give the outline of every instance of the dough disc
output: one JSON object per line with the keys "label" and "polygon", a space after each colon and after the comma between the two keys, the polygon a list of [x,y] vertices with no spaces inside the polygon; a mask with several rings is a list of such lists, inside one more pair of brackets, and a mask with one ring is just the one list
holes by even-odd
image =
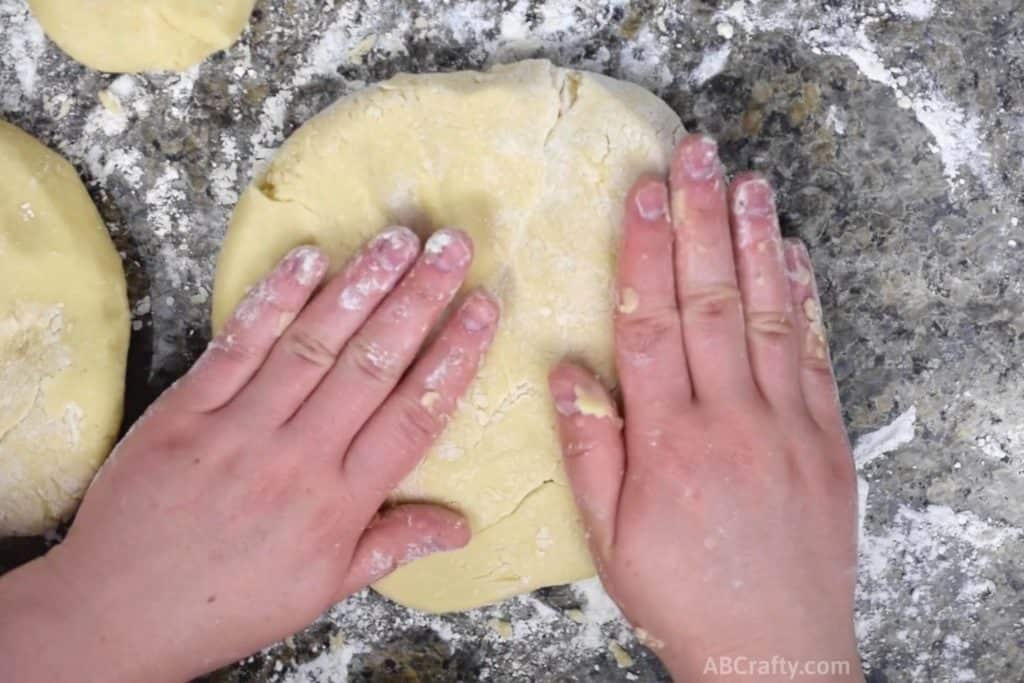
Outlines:
{"label": "dough disc", "polygon": [[0,388],[0,536],[41,534],[71,515],[117,436],[121,419],[129,325],[125,280],[120,259],[95,208],[71,165],[21,130],[0,121],[0,157],[4,163],[4,182],[0,184]]}
{"label": "dough disc", "polygon": [[289,248],[309,242],[325,248],[337,267],[374,234],[392,224],[406,224],[424,235],[441,226],[458,226],[473,235],[477,253],[466,288],[483,286],[501,299],[504,320],[479,377],[435,448],[394,494],[396,500],[436,501],[465,513],[475,534],[468,548],[425,558],[402,568],[374,587],[404,605],[435,613],[467,609],[540,587],[581,579],[594,574],[562,464],[546,377],[551,366],[567,353],[585,361],[610,382],[614,381],[612,335],[614,265],[624,197],[641,172],[665,173],[673,144],[683,132],[678,117],[660,100],[640,87],[601,76],[557,68],[545,61],[530,61],[479,72],[398,77],[345,98],[301,128],[286,142],[266,172],[247,191],[236,210],[219,263],[214,302],[214,325],[220,327],[244,294]]}
{"label": "dough disc", "polygon": [[181,71],[201,62],[208,56],[233,44],[245,27],[256,0],[29,0],[29,6],[48,36],[72,58],[93,69],[117,73],[131,73],[166,70]]}

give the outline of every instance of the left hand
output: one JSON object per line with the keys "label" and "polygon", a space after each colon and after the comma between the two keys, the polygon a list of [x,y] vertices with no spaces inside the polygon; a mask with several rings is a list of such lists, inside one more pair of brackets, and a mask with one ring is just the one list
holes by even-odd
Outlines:
{"label": "left hand", "polygon": [[[49,554],[0,580],[0,657],[6,677],[17,681],[108,680],[185,680],[245,656],[308,625],[328,607],[407,562],[427,554],[462,547],[471,535],[461,515],[431,505],[405,505],[378,513],[387,496],[424,455],[475,374],[497,326],[498,305],[482,292],[470,295],[421,357],[420,348],[463,282],[473,252],[468,236],[456,231],[437,232],[421,255],[415,234],[397,228],[376,238],[346,269],[317,292],[329,266],[323,253],[307,246],[294,251],[249,295],[189,374],[163,395],[125,438],[92,485],[66,541]],[[53,650],[41,651],[39,643],[55,643]]]}

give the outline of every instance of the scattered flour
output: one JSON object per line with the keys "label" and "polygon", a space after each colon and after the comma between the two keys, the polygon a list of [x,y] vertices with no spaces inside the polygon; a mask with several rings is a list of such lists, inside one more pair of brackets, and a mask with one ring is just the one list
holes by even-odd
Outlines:
{"label": "scattered flour", "polygon": [[700,63],[691,75],[691,79],[695,86],[700,86],[716,76],[723,71],[728,61],[731,50],[731,46],[727,43],[719,48],[705,53]]}
{"label": "scattered flour", "polygon": [[[646,25],[618,48],[600,47],[581,59],[581,48],[612,23],[611,11],[630,8],[628,0],[551,0],[539,6],[530,0],[508,1],[504,13],[493,12],[482,1],[447,2],[417,16],[382,0],[337,4],[298,59],[294,73],[263,98],[257,130],[245,138],[225,134],[210,143],[219,150],[208,180],[212,201],[227,212],[248,180],[252,159],[257,173],[284,139],[290,110],[303,89],[327,79],[351,91],[365,84],[343,75],[352,62],[407,53],[410,26],[422,30],[425,41],[473,40],[481,62],[508,61],[542,52],[556,59],[561,55],[599,71],[617,58],[620,75],[657,90],[676,82],[663,57],[679,47]],[[38,105],[56,121],[77,112],[85,122],[80,136],[53,142],[88,174],[91,185],[137,193],[146,206],[138,220],[163,238],[147,269],[155,278],[177,287],[209,279],[211,264],[198,264],[187,247],[189,234],[203,227],[186,205],[190,189],[175,163],[157,158],[125,141],[133,125],[159,113],[170,122],[188,122],[201,67],[176,75],[117,77],[105,85],[122,110],[114,113],[95,98],[71,93],[46,94],[41,104],[35,101],[42,89],[39,59],[50,47],[22,0],[0,0],[0,53],[13,63],[13,76],[0,91],[0,111],[17,113]],[[905,619],[961,618],[994,589],[986,553],[1020,542],[1021,531],[943,506],[908,507],[898,506],[882,529],[862,538],[858,633],[867,640]],[[786,30],[818,53],[849,58],[867,78],[890,89],[896,102],[913,113],[930,135],[952,188],[968,174],[998,191],[978,114],[956,105],[927,72],[908,73],[887,63],[870,35],[877,18],[852,3],[833,3],[824,18],[806,22],[800,3],[790,1],[734,0],[715,13],[718,39],[703,55],[689,82],[699,87],[723,71],[740,41],[758,33]],[[336,607],[328,617],[348,635],[291,674],[289,680],[312,683],[347,680],[353,658],[389,641],[393,629],[430,628],[445,642],[456,644],[465,637],[456,619],[409,613],[397,623],[389,607],[363,593]],[[551,646],[553,629],[571,627],[571,656],[585,658],[607,650],[610,639],[628,642],[632,632],[596,578],[571,587],[583,604],[580,622],[530,595],[511,600],[506,608],[530,611],[530,617],[510,619],[515,638],[539,652]],[[913,408],[890,425],[859,440],[855,453],[860,468],[913,439],[916,415]],[[922,652],[915,666],[926,667],[930,657],[944,660],[962,681],[971,679],[965,640],[946,634],[934,653]],[[935,16],[936,0],[893,0],[887,10],[916,23]],[[956,605],[963,614],[933,615],[934,594],[946,580],[960,587]],[[249,45],[242,43],[227,53],[239,82],[255,74]],[[1009,443],[981,439],[979,452],[996,459],[1024,441]],[[829,123],[839,136],[847,131],[843,111],[828,109]],[[136,306],[136,316],[165,305],[162,298]],[[170,94],[170,107],[155,113],[157,91]],[[500,606],[479,611],[482,615],[506,618]],[[928,672],[912,668],[907,677],[924,680]],[[69,431],[78,423],[73,411],[66,416]],[[585,32],[579,15],[588,17]],[[166,353],[181,354],[172,344]]]}
{"label": "scattered flour", "polygon": [[897,1],[891,4],[892,10],[897,13],[910,18],[920,21],[924,21],[932,17],[935,11],[935,0],[904,0],[901,2]]}
{"label": "scattered flour", "polygon": [[854,456],[856,464],[859,469],[864,467],[877,458],[898,448],[913,440],[915,433],[915,426],[917,417],[916,408],[912,406],[889,425],[860,437],[854,449]]}
{"label": "scattered flour", "polygon": [[[770,3],[759,0],[737,0],[716,15],[719,20],[730,21],[751,35],[761,32],[785,30],[798,35],[813,51],[847,58],[854,62],[866,78],[889,87],[893,92],[899,105],[912,110],[919,121],[932,136],[951,189],[955,189],[963,172],[971,173],[991,191],[999,188],[983,138],[981,121],[978,114],[960,109],[936,84],[933,75],[923,71],[914,74],[913,83],[884,62],[876,46],[868,35],[868,29],[878,21],[877,17],[864,13],[853,4],[838,3],[826,13],[821,20],[810,22],[803,21],[801,4],[792,2]],[[930,17],[934,9],[933,0],[905,0],[892,6],[898,12],[919,21]]]}

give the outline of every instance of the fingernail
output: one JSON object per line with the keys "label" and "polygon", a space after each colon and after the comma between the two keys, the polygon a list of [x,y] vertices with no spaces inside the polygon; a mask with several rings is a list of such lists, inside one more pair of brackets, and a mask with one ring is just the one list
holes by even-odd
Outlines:
{"label": "fingernail", "polygon": [[764,216],[773,215],[776,209],[774,192],[768,181],[761,177],[756,176],[741,182],[736,189],[733,204],[734,213],[741,216]]}
{"label": "fingernail", "polygon": [[460,318],[461,324],[466,331],[476,333],[492,326],[498,318],[498,312],[496,304],[490,298],[482,294],[478,293],[471,296],[463,305]]}
{"label": "fingernail", "polygon": [[652,182],[639,190],[634,198],[638,212],[645,221],[652,222],[658,221],[668,215],[668,195],[666,185],[660,182]]}
{"label": "fingernail", "polygon": [[718,147],[716,142],[711,138],[705,135],[698,135],[685,141],[680,149],[681,170],[692,180],[707,180],[720,173],[721,165],[718,158]]}
{"label": "fingernail", "polygon": [[561,378],[553,379],[551,388],[554,400],[556,410],[560,415],[568,417],[579,414],[579,409],[576,403],[576,387],[571,381]]}
{"label": "fingernail", "polygon": [[375,263],[386,271],[393,272],[401,269],[410,263],[418,252],[419,244],[419,239],[409,228],[397,226],[382,233],[373,239],[369,246],[369,251]]}
{"label": "fingernail", "polygon": [[463,233],[453,230],[443,230],[433,234],[426,243],[424,251],[424,259],[425,263],[443,272],[450,272],[465,267],[469,262],[472,256],[468,238]]}
{"label": "fingernail", "polygon": [[306,287],[311,286],[320,281],[326,272],[328,265],[328,259],[321,250],[313,246],[305,245],[296,248],[289,252],[283,260],[281,268],[283,273],[292,278],[302,286]]}

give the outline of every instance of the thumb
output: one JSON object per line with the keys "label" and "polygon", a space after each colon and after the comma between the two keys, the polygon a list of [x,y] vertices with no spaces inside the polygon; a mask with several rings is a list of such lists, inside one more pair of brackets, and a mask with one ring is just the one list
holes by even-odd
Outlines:
{"label": "thumb", "polygon": [[470,539],[471,533],[463,516],[439,506],[424,504],[405,504],[384,511],[381,516],[364,531],[355,549],[348,573],[343,583],[342,596],[347,596],[383,578],[399,567],[436,552],[455,550],[464,547]]}
{"label": "thumb", "polygon": [[555,404],[559,431],[567,474],[573,489],[578,507],[589,534],[591,549],[598,561],[607,560],[614,541],[619,496],[625,467],[625,456],[621,433],[622,423],[618,416],[616,406],[610,395],[593,375],[578,366],[564,362],[551,372],[549,381]]}

